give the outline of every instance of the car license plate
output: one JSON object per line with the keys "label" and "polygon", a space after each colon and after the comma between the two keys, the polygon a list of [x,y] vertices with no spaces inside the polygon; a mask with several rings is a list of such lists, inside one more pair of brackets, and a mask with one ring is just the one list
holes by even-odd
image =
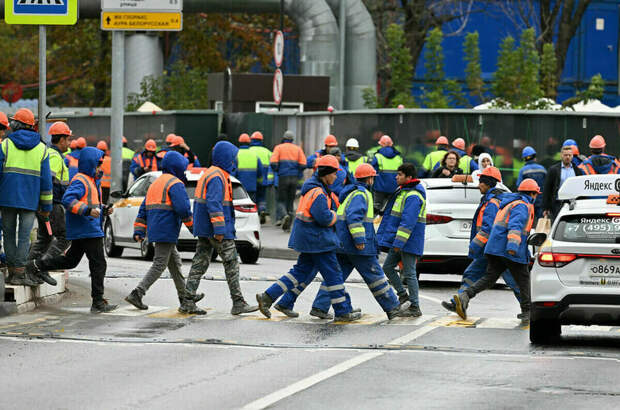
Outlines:
{"label": "car license plate", "polygon": [[459,227],[459,231],[462,232],[467,232],[471,231],[472,223],[469,221],[461,221]]}
{"label": "car license plate", "polygon": [[620,277],[620,264],[600,262],[590,264],[589,269],[590,276],[595,276],[599,277],[603,276],[608,277]]}

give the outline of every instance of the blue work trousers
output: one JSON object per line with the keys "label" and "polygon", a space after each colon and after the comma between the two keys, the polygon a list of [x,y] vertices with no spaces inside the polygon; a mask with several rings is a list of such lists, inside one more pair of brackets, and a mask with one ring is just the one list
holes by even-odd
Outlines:
{"label": "blue work trousers", "polygon": [[285,292],[290,291],[298,295],[314,278],[319,271],[323,278],[336,316],[342,316],[352,311],[350,300],[346,297],[342,273],[335,252],[323,252],[321,253],[301,253],[298,258],[297,262],[288,273],[283,276],[265,291],[274,302]]}
{"label": "blue work trousers", "polygon": [[[30,234],[32,230],[36,216],[35,211],[8,207],[1,208],[2,222],[2,227],[4,235],[4,246],[6,255],[7,265],[12,268],[25,266],[30,248]],[[38,229],[45,229],[43,226]]]}
{"label": "blue work trousers", "polygon": [[260,185],[257,187],[255,203],[257,204],[259,212],[265,212],[266,210],[266,194],[268,187]]}
{"label": "blue work trousers", "polygon": [[[472,260],[462,275],[461,287],[457,290],[459,294],[463,292],[484,276],[487,270],[488,262],[487,257],[482,256]],[[512,289],[517,301],[520,301],[520,291],[518,285],[509,270],[505,270],[502,274],[502,277],[505,283]]]}
{"label": "blue work trousers", "polygon": [[397,253],[391,248],[383,265],[383,269],[393,287],[394,287],[399,295],[407,293],[406,292],[399,275],[395,270],[396,267],[401,260],[403,264],[403,275],[406,280],[409,293],[409,299],[412,306],[419,306],[419,296],[418,298],[419,286],[416,271],[417,256],[411,253],[405,252],[401,250]]}

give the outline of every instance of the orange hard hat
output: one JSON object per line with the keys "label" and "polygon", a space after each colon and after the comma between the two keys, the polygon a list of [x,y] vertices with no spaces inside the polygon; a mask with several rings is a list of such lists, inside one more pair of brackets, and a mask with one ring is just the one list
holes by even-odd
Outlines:
{"label": "orange hard hat", "polygon": [[70,149],[73,150],[77,149],[77,140],[72,140],[70,143]]}
{"label": "orange hard hat", "polygon": [[356,168],[355,173],[354,175],[356,179],[366,178],[367,177],[376,176],[377,174],[375,170],[370,164],[366,163],[362,163]]}
{"label": "orange hard hat", "polygon": [[260,131],[256,131],[251,135],[251,139],[262,140],[263,140],[263,135]]}
{"label": "orange hard hat", "polygon": [[325,146],[338,146],[338,142],[335,136],[330,134],[325,138],[324,143]]}
{"label": "orange hard hat", "polygon": [[498,168],[497,168],[493,166],[488,166],[488,167],[484,169],[481,173],[481,175],[484,175],[493,178],[499,182],[502,182],[502,178],[501,173]]}
{"label": "orange hard hat", "polygon": [[122,143],[124,144],[128,142],[125,136],[122,136]]}
{"label": "orange hard hat", "polygon": [[600,135],[595,135],[591,140],[589,146],[590,148],[595,149],[601,149],[605,148],[606,144],[605,139]]}
{"label": "orange hard hat", "polygon": [[176,135],[175,134],[175,138],[171,141],[170,146],[171,147],[179,146],[185,143],[183,137]]}
{"label": "orange hard hat", "polygon": [[452,142],[452,146],[463,151],[465,150],[465,140],[462,138],[457,138]]}
{"label": "orange hard hat", "polygon": [[246,133],[242,133],[239,137],[238,142],[244,144],[248,144],[252,141],[250,141],[250,136]]}
{"label": "orange hard hat", "polygon": [[435,143],[435,145],[449,145],[449,141],[448,141],[447,137],[443,136],[439,136],[441,137],[438,137]]}
{"label": "orange hard hat", "polygon": [[102,140],[97,143],[96,148],[105,152],[106,151],[108,150],[108,146],[106,142]]}
{"label": "orange hard hat", "polygon": [[155,141],[152,139],[148,139],[150,140],[147,140],[144,146],[145,150],[154,152],[157,150],[157,146]]}
{"label": "orange hard hat", "polygon": [[28,125],[33,126],[35,125],[35,119],[34,115],[31,110],[30,110],[26,108],[20,108],[11,119],[14,120],[21,122]]}
{"label": "orange hard hat", "polygon": [[527,178],[522,181],[518,188],[518,191],[523,192],[534,192],[539,194],[540,190],[539,186],[535,180],[530,178]]}
{"label": "orange hard hat", "polygon": [[48,134],[49,135],[62,135],[71,136],[72,132],[66,123],[61,121],[57,121],[52,124],[49,129]]}
{"label": "orange hard hat", "polygon": [[87,145],[86,141],[84,137],[79,137],[76,141],[76,147],[79,149],[85,148]]}
{"label": "orange hard hat", "polygon": [[10,127],[9,126],[8,118],[6,114],[5,113],[0,111],[0,124],[4,126],[6,128]]}
{"label": "orange hard hat", "polygon": [[580,155],[580,153],[579,148],[575,145],[573,145],[571,146],[573,155]]}
{"label": "orange hard hat", "polygon": [[335,156],[331,155],[324,155],[319,158],[317,162],[317,166],[319,167],[323,166],[324,167],[330,167],[335,169],[336,170],[340,169],[339,168],[339,164],[338,160]]}
{"label": "orange hard hat", "polygon": [[380,138],[379,142],[379,146],[380,145],[383,147],[392,146],[393,144],[393,142],[390,136],[386,135],[384,135]]}
{"label": "orange hard hat", "polygon": [[171,143],[176,136],[174,133],[171,133],[166,136],[165,141],[167,143]]}

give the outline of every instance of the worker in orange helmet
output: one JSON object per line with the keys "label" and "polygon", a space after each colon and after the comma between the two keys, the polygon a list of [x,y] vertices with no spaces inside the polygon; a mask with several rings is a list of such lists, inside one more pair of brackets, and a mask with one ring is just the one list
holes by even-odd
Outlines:
{"label": "worker in orange helmet", "polygon": [[456,138],[452,143],[452,150],[456,151],[459,155],[460,161],[459,159],[458,167],[461,168],[464,174],[471,174],[478,169],[477,161],[474,161],[472,157],[467,154],[466,149],[466,141],[462,138]]}
{"label": "worker in orange helmet", "polygon": [[604,137],[600,135],[596,135],[590,140],[589,147],[592,155],[582,162],[579,167],[586,175],[601,174],[615,174],[620,173],[620,162],[614,157],[604,153],[606,145]]}
{"label": "worker in orange helmet", "polygon": [[158,151],[156,155],[160,160],[161,161],[165,155],[165,154],[171,150],[171,146],[177,136],[173,133],[170,133],[166,136],[165,141],[165,145]]}
{"label": "worker in orange helmet", "polygon": [[430,152],[425,158],[422,164],[422,168],[420,175],[422,177],[428,177],[437,167],[445,155],[449,148],[449,143],[448,138],[444,136],[439,136],[435,143],[436,147],[436,151]]}
{"label": "worker in orange helmet", "polygon": [[258,187],[263,183],[263,166],[261,161],[255,153],[249,149],[251,140],[249,135],[246,133],[242,133],[238,139],[239,147],[236,158],[236,168],[233,174],[242,184],[248,193],[254,203],[258,203],[257,198],[257,193]]}
{"label": "worker in orange helmet", "polygon": [[98,142],[96,148],[104,152],[104,155],[102,164],[101,169],[103,173],[101,180],[102,200],[104,204],[107,204],[109,197],[110,190],[111,184],[111,158],[107,142],[103,140]]}
{"label": "worker in orange helmet", "polygon": [[159,162],[158,158],[156,157],[157,145],[153,139],[150,139],[145,142],[144,149],[142,152],[136,154],[133,159],[131,164],[130,171],[136,179],[146,172],[156,171],[160,169]]}
{"label": "worker in orange helmet", "polygon": [[80,151],[87,146],[85,138],[80,137],[75,140],[75,148],[72,148],[72,152],[65,156],[65,163],[69,170],[69,181],[78,173],[78,166],[80,154]]}
{"label": "worker in orange helmet", "polygon": [[273,184],[274,186],[275,178],[274,173],[270,166],[270,159],[272,155],[271,151],[263,145],[263,134],[259,131],[255,131],[250,137],[251,140],[249,150],[254,153],[260,160],[263,166],[262,175],[262,183],[257,187],[256,200],[259,212],[260,222],[262,224],[266,223],[267,207],[266,197],[267,195],[267,191]]}
{"label": "worker in orange helmet", "polygon": [[188,169],[192,169],[192,168],[201,166],[197,156],[192,152],[190,148],[185,142],[184,138],[175,134],[175,137],[171,139],[171,142],[169,148],[174,151],[178,152],[188,159],[189,162]]}
{"label": "worker in orange helmet", "polygon": [[338,142],[335,136],[330,134],[324,140],[324,148],[315,152],[315,153],[307,158],[307,167],[309,168],[316,169],[316,161],[323,156],[328,155],[332,155],[339,159],[340,167],[337,173],[337,177],[332,186],[328,187],[338,196],[348,181],[348,163],[344,155],[338,145]]}
{"label": "worker in orange helmet", "polygon": [[387,135],[383,135],[379,141],[380,148],[375,154],[371,162],[371,164],[378,173],[373,186],[374,196],[374,212],[378,213],[387,202],[391,195],[395,192],[398,187],[396,177],[398,168],[404,163],[403,158],[399,151],[394,148],[392,138]]}
{"label": "worker in orange helmet", "polygon": [[0,111],[0,143],[6,132],[9,127],[9,123],[7,115],[3,112]]}

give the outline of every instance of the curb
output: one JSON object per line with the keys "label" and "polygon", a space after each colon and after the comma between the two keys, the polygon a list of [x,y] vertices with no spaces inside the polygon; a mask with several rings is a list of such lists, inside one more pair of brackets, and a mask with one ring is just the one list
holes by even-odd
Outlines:
{"label": "curb", "polygon": [[288,260],[297,260],[299,253],[289,248],[261,248],[260,257],[267,258],[279,259]]}

